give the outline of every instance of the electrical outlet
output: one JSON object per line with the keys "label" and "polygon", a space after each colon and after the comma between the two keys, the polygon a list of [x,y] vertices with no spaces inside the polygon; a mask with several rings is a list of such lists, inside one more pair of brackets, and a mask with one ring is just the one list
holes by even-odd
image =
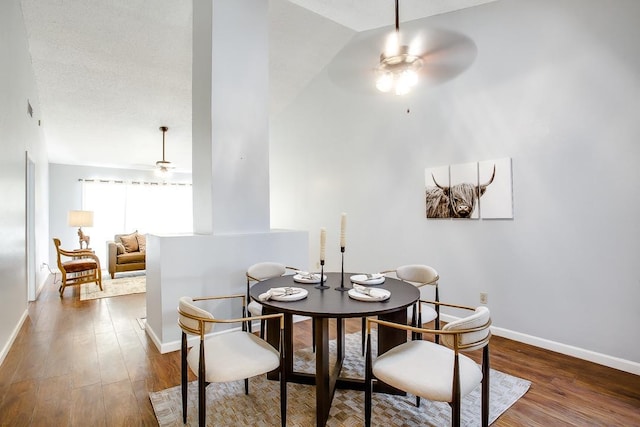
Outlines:
{"label": "electrical outlet", "polygon": [[481,292],[480,295],[480,303],[483,304],[487,304],[488,302],[488,293],[486,292]]}

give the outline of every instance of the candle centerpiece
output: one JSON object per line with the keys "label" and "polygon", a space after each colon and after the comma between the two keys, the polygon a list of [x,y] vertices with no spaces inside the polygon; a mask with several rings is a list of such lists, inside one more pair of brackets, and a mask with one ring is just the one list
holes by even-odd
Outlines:
{"label": "candle centerpiece", "polygon": [[327,289],[330,287],[324,284],[324,266],[325,260],[326,238],[326,229],[321,227],[320,234],[320,264],[321,268],[320,277],[320,283],[314,287],[317,289]]}
{"label": "candle centerpiece", "polygon": [[340,239],[341,261],[341,281],[340,286],[335,288],[336,290],[341,291],[348,291],[350,288],[344,286],[344,255],[346,244],[346,212],[341,214]]}

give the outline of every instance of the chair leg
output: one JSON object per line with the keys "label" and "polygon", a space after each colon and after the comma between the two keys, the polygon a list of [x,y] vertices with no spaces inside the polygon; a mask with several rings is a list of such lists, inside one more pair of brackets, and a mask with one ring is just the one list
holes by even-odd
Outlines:
{"label": "chair leg", "polygon": [[[417,312],[419,303],[415,303],[412,307],[412,314],[411,325],[415,327],[419,326],[418,325]],[[412,340],[416,340],[417,338],[417,333],[413,332],[411,333],[412,339]]]}
{"label": "chair leg", "polygon": [[266,323],[264,319],[262,319],[260,323],[260,338],[264,340],[265,336],[265,329]]}
{"label": "chair leg", "polygon": [[482,427],[488,427],[489,423],[489,409],[490,387],[490,370],[489,347],[488,343],[483,349],[483,359],[482,370],[483,374],[482,387]]}
{"label": "chair leg", "polygon": [[198,385],[198,394],[199,426],[206,426],[206,387],[205,378],[206,374],[205,363],[204,341],[200,340],[199,366]]}
{"label": "chair leg", "polygon": [[366,344],[367,350],[366,349],[365,366],[365,427],[371,427],[372,405],[372,383],[373,379],[372,370],[371,347],[371,339],[369,334],[367,334]]}
{"label": "chair leg", "polygon": [[[440,329],[440,305],[436,304],[435,309],[436,313],[435,324],[435,329],[438,330]],[[435,301],[439,303],[439,288],[436,284],[435,293]],[[440,339],[440,335],[436,335],[435,338],[435,344],[439,344]]]}
{"label": "chair leg", "polygon": [[245,394],[246,395],[250,394],[249,393],[249,380],[247,377],[245,380],[244,378]]}
{"label": "chair leg", "polygon": [[181,355],[181,386],[182,402],[183,424],[186,424],[187,416],[187,394],[188,386],[187,345],[187,338],[186,333],[182,332]]}
{"label": "chair leg", "polygon": [[281,330],[280,337],[281,348],[280,349],[280,388],[281,410],[281,426],[286,427],[286,421],[287,399],[287,382],[285,361],[284,340],[284,330]]}
{"label": "chair leg", "polygon": [[362,320],[361,325],[361,341],[362,353],[363,357],[365,355],[366,337],[366,318],[363,317],[361,320]]}
{"label": "chair leg", "polygon": [[101,291],[103,291],[102,283],[101,270],[98,269],[96,273],[97,273],[97,278],[96,282],[98,285]]}
{"label": "chair leg", "polygon": [[452,427],[459,427],[461,422],[460,414],[461,404],[460,381],[459,363],[459,359],[458,354],[455,354],[454,359],[453,387],[452,392],[452,401],[450,405],[452,409]]}

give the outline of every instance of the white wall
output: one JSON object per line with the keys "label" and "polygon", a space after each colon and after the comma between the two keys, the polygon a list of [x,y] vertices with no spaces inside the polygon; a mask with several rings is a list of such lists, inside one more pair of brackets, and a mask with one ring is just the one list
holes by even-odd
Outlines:
{"label": "white wall", "polygon": [[[0,152],[0,189],[2,196],[0,207],[0,289],[0,362],[3,360],[21,325],[27,314],[26,234],[25,151],[35,164],[35,234],[36,240],[35,257],[36,267],[46,261],[48,229],[48,196],[47,191],[48,167],[42,127],[38,126],[41,115],[37,92],[19,0],[0,1],[0,94]],[[45,271],[36,269],[36,286],[40,287],[46,278]],[[27,114],[27,101],[31,104],[34,110],[33,118]]]}
{"label": "white wall", "polygon": [[[328,270],[339,268],[339,212],[348,212],[346,270],[372,272],[411,263],[429,263],[441,273],[441,299],[471,305],[479,304],[479,292],[487,291],[495,328],[510,336],[592,360],[640,373],[640,346],[638,342],[640,283],[637,266],[640,255],[640,222],[636,211],[640,206],[640,119],[640,49],[640,2],[629,0],[610,2],[578,0],[504,0],[462,11],[425,19],[424,25],[460,31],[476,43],[478,51],[475,63],[455,80],[400,99],[387,95],[349,93],[333,84],[325,69],[292,104],[271,123],[272,226],[310,230],[310,264],[318,258],[317,231],[322,225],[328,227]],[[424,168],[505,157],[513,158],[514,220],[426,220],[424,210]]]}

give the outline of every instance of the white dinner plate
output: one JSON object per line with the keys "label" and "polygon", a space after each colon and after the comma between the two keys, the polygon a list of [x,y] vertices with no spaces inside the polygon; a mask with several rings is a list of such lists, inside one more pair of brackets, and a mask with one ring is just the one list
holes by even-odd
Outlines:
{"label": "white dinner plate", "polygon": [[391,294],[390,291],[385,289],[375,288],[371,290],[374,295],[373,296],[359,292],[355,289],[350,289],[348,292],[349,297],[357,300],[369,302],[378,302],[383,301],[389,298]]}
{"label": "white dinner plate", "polygon": [[[299,283],[312,284],[320,283],[320,274],[318,273],[314,273],[312,278],[310,278],[306,275],[297,274],[292,277],[294,281]],[[328,280],[326,275],[324,275],[324,276],[324,281]]]}
{"label": "white dinner plate", "polygon": [[277,296],[275,295],[270,298],[275,301],[287,302],[292,301],[297,301],[306,298],[309,292],[304,288],[292,287],[291,289],[297,290],[298,292],[292,294],[286,295],[281,295]]}
{"label": "white dinner plate", "polygon": [[362,285],[376,285],[384,283],[385,279],[385,275],[376,275],[368,280],[366,274],[357,274],[350,277],[351,282],[356,283]]}

